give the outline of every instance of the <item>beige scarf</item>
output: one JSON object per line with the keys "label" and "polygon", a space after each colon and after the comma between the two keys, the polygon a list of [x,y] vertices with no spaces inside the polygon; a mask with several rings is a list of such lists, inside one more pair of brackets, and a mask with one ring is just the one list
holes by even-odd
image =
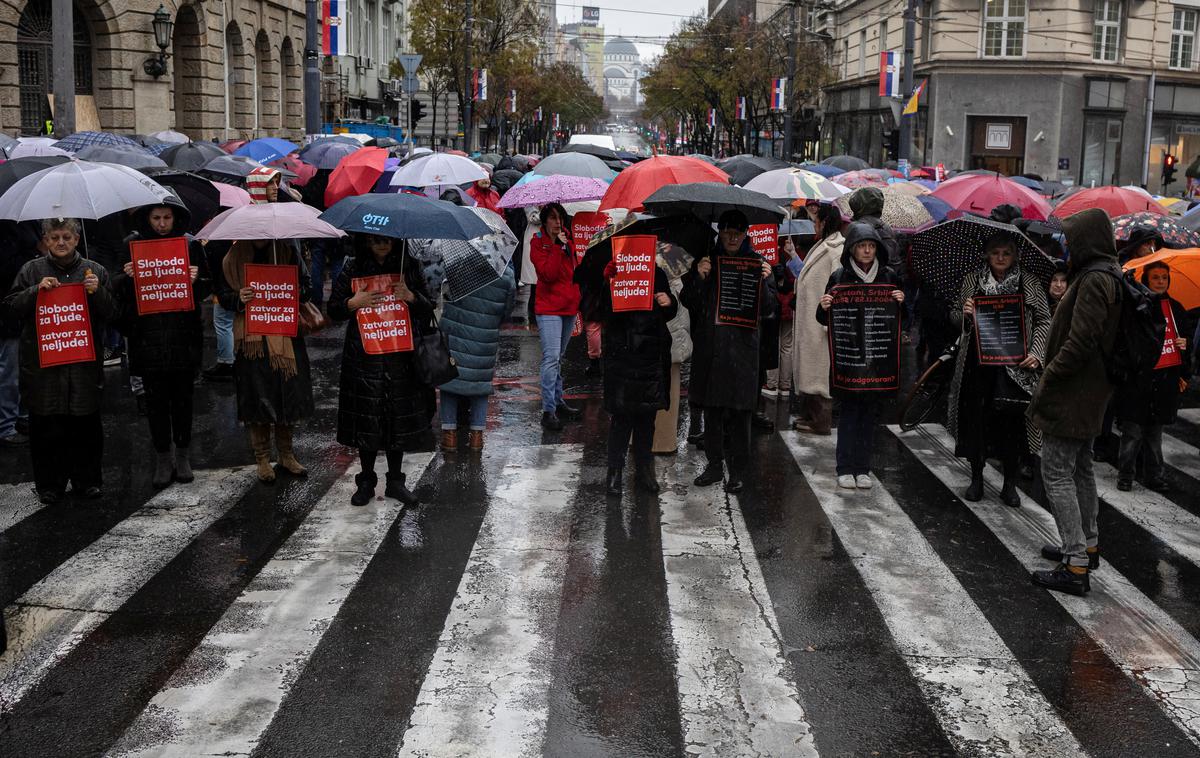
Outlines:
{"label": "beige scarf", "polygon": [[[246,335],[244,312],[236,312],[234,320],[233,332],[236,351],[249,359],[257,359],[263,357],[265,351],[272,369],[282,374],[285,380],[295,377],[297,373],[296,360],[291,337],[279,335]],[[224,276],[234,290],[239,292],[243,287],[244,264],[254,262],[254,247],[251,241],[239,241],[234,243],[222,262]],[[272,242],[278,255],[282,259],[274,262],[287,264],[291,262],[292,252],[290,247],[285,245],[280,252],[277,242]]]}

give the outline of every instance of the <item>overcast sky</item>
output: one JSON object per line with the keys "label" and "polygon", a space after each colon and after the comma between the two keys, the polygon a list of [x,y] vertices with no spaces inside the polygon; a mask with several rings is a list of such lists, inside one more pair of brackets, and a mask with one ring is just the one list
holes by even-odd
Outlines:
{"label": "overcast sky", "polygon": [[[631,38],[639,48],[643,61],[647,63],[659,54],[661,48],[656,39],[670,36],[686,17],[707,11],[707,0],[660,0],[654,3],[639,2],[635,0],[568,0],[557,4],[557,16],[560,24],[579,22],[582,16],[582,6],[588,5],[600,8],[600,23],[607,36],[625,36]],[[617,10],[618,8],[633,9],[633,12]]]}

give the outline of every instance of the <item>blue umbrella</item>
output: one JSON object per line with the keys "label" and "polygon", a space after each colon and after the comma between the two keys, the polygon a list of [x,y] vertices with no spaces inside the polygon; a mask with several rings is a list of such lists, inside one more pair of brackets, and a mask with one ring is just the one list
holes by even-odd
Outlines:
{"label": "blue umbrella", "polygon": [[422,196],[404,193],[392,194],[372,193],[344,198],[320,215],[321,219],[344,231],[374,234],[402,239],[449,239],[468,240],[491,233],[490,226],[468,208]]}
{"label": "blue umbrella", "polygon": [[779,236],[810,236],[815,234],[815,227],[812,221],[805,219],[791,219],[783,222],[779,225]]}
{"label": "blue umbrella", "polygon": [[812,163],[803,163],[799,168],[816,173],[828,178],[834,177],[846,172],[846,170],[831,165]]}
{"label": "blue umbrella", "polygon": [[359,149],[362,145],[352,144],[341,140],[324,139],[312,142],[299,152],[298,157],[302,160],[320,169],[335,169],[342,158]]}
{"label": "blue umbrella", "polygon": [[924,187],[932,191],[936,189],[940,184],[940,182],[929,179],[922,179],[921,178],[909,180],[913,183]]}
{"label": "blue umbrella", "polygon": [[247,143],[236,150],[233,154],[249,157],[261,163],[265,164],[283,157],[298,150],[298,146],[286,140],[272,137],[256,139]]}
{"label": "blue umbrella", "polygon": [[71,153],[77,152],[83,148],[93,145],[102,145],[117,146],[121,145],[141,147],[136,141],[128,137],[105,132],[84,131],[70,135],[54,144],[54,146]]}
{"label": "blue umbrella", "polygon": [[942,200],[931,195],[922,195],[915,198],[925,207],[935,222],[940,223],[946,220],[947,216],[953,209],[949,204]]}

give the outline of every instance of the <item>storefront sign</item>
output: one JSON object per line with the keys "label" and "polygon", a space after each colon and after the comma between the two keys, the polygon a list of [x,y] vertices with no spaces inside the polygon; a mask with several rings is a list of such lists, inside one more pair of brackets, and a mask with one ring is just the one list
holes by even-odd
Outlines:
{"label": "storefront sign", "polygon": [[629,235],[612,238],[613,261],[616,268],[616,274],[610,281],[612,308],[613,312],[646,311],[653,309],[655,258],[658,239],[652,235]]}
{"label": "storefront sign", "polygon": [[760,306],[762,271],[761,261],[757,258],[725,256],[719,256],[715,267],[717,278],[717,297],[716,324],[754,329],[758,328]]}
{"label": "storefront sign", "polygon": [[1200,124],[1177,123],[1175,127],[1175,131],[1177,134],[1190,135],[1200,134]]}
{"label": "storefront sign", "polygon": [[1017,365],[1025,359],[1027,351],[1024,321],[1024,297],[1022,293],[993,295],[978,295],[973,298],[975,313],[974,318],[975,334],[979,363],[983,365]]}
{"label": "storefront sign", "polygon": [[609,218],[606,213],[598,211],[576,213],[571,220],[572,245],[577,261],[582,261],[591,240],[596,234],[608,226]]}
{"label": "storefront sign", "polygon": [[833,303],[829,311],[829,334],[833,387],[844,391],[891,391],[899,388],[900,350],[900,306],[891,294],[895,287],[890,284],[839,285],[832,289]]}
{"label": "storefront sign", "polygon": [[40,368],[95,361],[95,348],[85,286],[81,283],[61,285],[53,289],[37,291],[35,311],[39,359]]}
{"label": "storefront sign", "polygon": [[134,241],[130,243],[130,250],[137,311],[139,316],[151,314],[194,310],[194,306],[189,254],[187,241],[183,236],[159,240]]}
{"label": "storefront sign", "polygon": [[414,346],[410,311],[407,304],[396,296],[394,288],[401,280],[399,273],[355,278],[351,281],[353,293],[368,291],[385,295],[383,301],[374,306],[357,309],[355,314],[361,340],[366,353],[374,355],[412,351]]}
{"label": "storefront sign", "polygon": [[777,265],[779,261],[778,246],[778,226],[774,224],[756,224],[748,226],[748,234],[753,250],[764,258],[772,266]]}
{"label": "storefront sign", "polygon": [[1011,149],[1012,132],[1012,124],[1004,123],[987,123],[986,128],[986,135],[985,148],[991,150],[1007,150]]}
{"label": "storefront sign", "polygon": [[246,334],[256,336],[278,335],[294,337],[298,335],[298,319],[299,297],[298,270],[295,265],[245,264],[243,280],[246,286],[254,290],[257,296],[246,305],[245,312]]}

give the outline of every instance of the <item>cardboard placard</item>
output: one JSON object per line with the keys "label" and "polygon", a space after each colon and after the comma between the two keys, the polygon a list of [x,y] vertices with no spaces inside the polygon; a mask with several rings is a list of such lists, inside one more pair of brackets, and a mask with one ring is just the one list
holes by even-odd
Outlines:
{"label": "cardboard placard", "polygon": [[353,292],[369,291],[387,294],[385,300],[377,306],[358,309],[355,313],[360,336],[365,352],[374,355],[413,351],[414,345],[411,316],[407,303],[397,298],[393,288],[401,279],[400,274],[385,274],[375,276],[354,278],[351,282]]}
{"label": "cardboard placard", "polygon": [[82,283],[62,284],[54,289],[38,291],[35,305],[36,332],[38,344],[39,364],[41,368],[94,361],[96,356],[94,338],[85,287]]}
{"label": "cardboard placard", "polygon": [[974,321],[977,352],[979,365],[1007,366],[1020,364],[1027,355],[1025,332],[1024,296],[1020,293],[1013,294],[979,295],[974,296]]}
{"label": "cardboard placard", "polygon": [[297,265],[259,264],[245,264],[243,277],[244,285],[253,288],[257,296],[246,305],[245,312],[246,335],[254,336],[280,335],[294,337],[298,335],[299,282]]}
{"label": "cardboard placard", "polygon": [[718,256],[716,260],[717,292],[716,324],[757,329],[759,321],[762,274],[762,267],[759,259],[747,257]]}
{"label": "cardboard placard", "polygon": [[757,224],[750,225],[747,232],[753,249],[767,261],[773,267],[779,263],[779,243],[778,226],[774,224]]}
{"label": "cardboard placard", "polygon": [[609,223],[609,217],[605,212],[597,211],[587,211],[575,214],[572,218],[571,224],[572,238],[572,247],[578,261],[582,261],[592,237],[607,227]]}
{"label": "cardboard placard", "polygon": [[833,303],[828,313],[829,334],[832,374],[832,387],[841,390],[858,392],[898,390],[900,382],[900,306],[891,296],[895,285],[887,284],[838,285],[832,289]]}
{"label": "cardboard placard", "polygon": [[1168,299],[1164,297],[1160,302],[1165,317],[1166,325],[1163,348],[1159,361],[1155,364],[1155,370],[1178,366],[1182,364],[1182,355],[1176,346],[1175,341],[1178,336],[1178,330],[1174,320],[1173,312]]}
{"label": "cardboard placard", "polygon": [[134,272],[133,280],[138,316],[158,313],[194,310],[192,282],[190,272],[190,260],[187,241],[183,236],[159,240],[134,241],[130,243],[131,260]]}
{"label": "cardboard placard", "polygon": [[618,273],[609,281],[613,312],[642,311],[652,310],[654,305],[654,284],[657,237],[650,235],[631,235],[612,238],[613,261]]}

